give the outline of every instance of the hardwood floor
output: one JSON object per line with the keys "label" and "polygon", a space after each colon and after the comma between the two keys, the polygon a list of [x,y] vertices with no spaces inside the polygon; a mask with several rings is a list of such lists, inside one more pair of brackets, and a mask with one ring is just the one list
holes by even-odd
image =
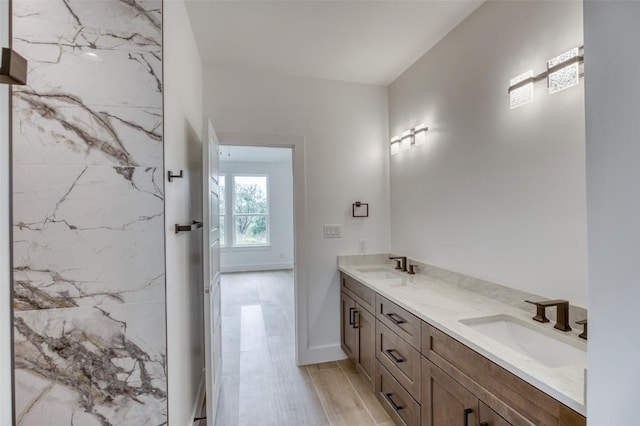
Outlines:
{"label": "hardwood floor", "polygon": [[217,426],[335,426],[380,425],[389,426],[393,424],[351,363],[347,360],[301,367],[296,366],[294,352],[294,308],[292,271],[263,272],[224,274],[222,278],[223,373],[222,386],[216,421]]}

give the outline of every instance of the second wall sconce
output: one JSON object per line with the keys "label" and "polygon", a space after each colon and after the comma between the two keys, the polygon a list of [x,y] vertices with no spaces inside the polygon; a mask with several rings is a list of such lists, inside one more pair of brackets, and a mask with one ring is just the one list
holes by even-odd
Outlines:
{"label": "second wall sconce", "polygon": [[580,71],[580,65],[583,61],[583,55],[579,54],[582,47],[577,47],[553,58],[548,61],[546,70],[536,75],[530,70],[511,79],[508,91],[510,98],[510,108],[513,109],[533,101],[533,86],[535,82],[546,79],[549,93],[553,94],[576,85],[579,83]]}
{"label": "second wall sconce", "polygon": [[426,139],[426,133],[428,130],[428,126],[424,122],[415,127],[406,131],[402,132],[401,136],[396,136],[391,139],[390,144],[390,151],[391,155],[395,155],[402,149],[403,151],[408,149],[415,145],[421,145],[425,143]]}

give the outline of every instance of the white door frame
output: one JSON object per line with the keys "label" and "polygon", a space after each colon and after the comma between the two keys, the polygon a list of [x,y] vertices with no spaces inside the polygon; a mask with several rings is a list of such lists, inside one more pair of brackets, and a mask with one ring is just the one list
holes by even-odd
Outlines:
{"label": "white door frame", "polygon": [[297,366],[316,362],[310,355],[308,344],[308,320],[307,316],[308,294],[308,287],[306,263],[305,212],[306,199],[305,190],[305,155],[304,151],[305,145],[305,138],[301,136],[283,135],[250,134],[245,133],[218,133],[218,138],[221,145],[292,148],[293,178],[294,233],[294,289],[295,311],[295,353]]}

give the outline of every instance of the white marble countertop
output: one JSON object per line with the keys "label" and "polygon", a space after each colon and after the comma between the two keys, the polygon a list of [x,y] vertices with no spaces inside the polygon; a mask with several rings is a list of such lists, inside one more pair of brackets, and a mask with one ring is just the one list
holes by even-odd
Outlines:
{"label": "white marble countertop", "polygon": [[576,332],[566,333],[553,329],[554,322],[543,324],[532,321],[530,313],[494,300],[485,296],[439,281],[422,274],[410,275],[400,272],[401,279],[373,279],[365,275],[362,271],[380,269],[396,272],[389,264],[370,264],[368,265],[339,265],[339,270],[357,280],[437,328],[581,414],[586,416],[586,407],[584,397],[584,381],[586,361],[554,368],[549,367],[512,349],[460,322],[460,320],[505,314],[518,318],[531,323],[545,334],[554,333],[553,336],[585,351],[587,346],[585,341],[578,338]]}

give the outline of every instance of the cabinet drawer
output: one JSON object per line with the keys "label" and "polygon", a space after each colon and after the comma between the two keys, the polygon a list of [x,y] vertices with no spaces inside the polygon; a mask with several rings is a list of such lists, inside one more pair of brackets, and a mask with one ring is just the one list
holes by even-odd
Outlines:
{"label": "cabinet drawer", "polygon": [[422,353],[431,361],[464,386],[509,423],[516,426],[586,425],[586,418],[540,390],[434,327],[424,322],[422,326]]}
{"label": "cabinet drawer", "polygon": [[376,378],[375,382],[376,398],[380,401],[384,408],[397,425],[414,426],[420,426],[420,407],[417,403],[392,375],[386,369],[382,364],[378,362],[376,368]]}
{"label": "cabinet drawer", "polygon": [[359,304],[365,309],[374,314],[375,292],[371,289],[362,284],[356,280],[341,272],[341,289],[347,291],[355,300]]}
{"label": "cabinet drawer", "polygon": [[376,329],[376,357],[388,370],[394,377],[411,395],[416,401],[420,401],[421,397],[421,368],[420,353],[414,348],[393,332],[386,326],[377,320]]}
{"label": "cabinet drawer", "polygon": [[421,320],[401,307],[376,293],[376,317],[385,325],[416,349],[420,350],[421,336]]}

